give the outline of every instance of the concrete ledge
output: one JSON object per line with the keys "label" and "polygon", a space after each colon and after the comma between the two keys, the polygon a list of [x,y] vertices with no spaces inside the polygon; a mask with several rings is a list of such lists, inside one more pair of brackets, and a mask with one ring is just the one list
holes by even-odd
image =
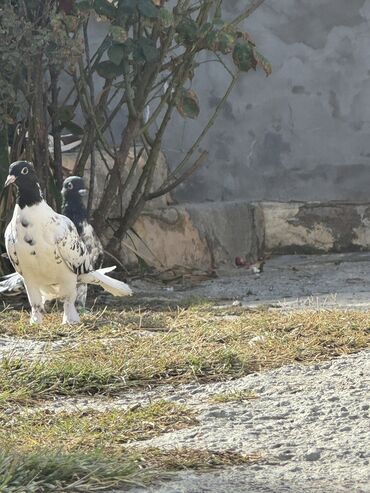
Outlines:
{"label": "concrete ledge", "polygon": [[261,255],[264,249],[264,223],[262,210],[259,206],[244,202],[226,202],[220,203],[180,205],[146,211],[137,222],[134,229],[141,240],[134,236],[125,239],[122,249],[124,256],[123,260],[130,263],[135,260],[128,246],[137,250],[144,260],[159,268],[169,268],[180,265],[187,267],[209,269],[225,264],[233,264],[236,256],[241,255],[250,260],[255,260]]}
{"label": "concrete ledge", "polygon": [[359,251],[370,251],[370,204],[333,203],[290,203],[268,202],[251,203],[245,202],[219,202],[170,206],[147,210],[136,223],[135,227],[138,237],[131,235],[122,243],[122,261],[128,265],[137,263],[137,257],[131,252],[135,249],[147,263],[161,269],[170,268],[181,265],[185,267],[209,269],[223,265],[233,265],[236,256],[242,256],[251,261],[255,260],[266,252],[276,254],[290,254],[339,253]]}
{"label": "concrete ledge", "polygon": [[265,242],[266,250],[277,254],[298,253],[335,253],[361,251],[370,251],[370,204],[359,204],[334,202],[324,203],[312,203],[294,202],[290,203],[264,202],[259,204],[263,211],[265,226]]}

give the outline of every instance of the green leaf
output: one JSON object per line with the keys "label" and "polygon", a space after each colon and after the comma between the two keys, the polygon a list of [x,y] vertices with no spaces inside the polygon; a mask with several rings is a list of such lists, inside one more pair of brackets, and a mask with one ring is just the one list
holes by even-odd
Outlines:
{"label": "green leaf", "polygon": [[154,63],[158,61],[159,59],[160,53],[155,44],[151,39],[147,38],[142,38],[138,40],[136,44],[139,49],[139,59],[142,56],[146,62],[150,63]]}
{"label": "green leaf", "polygon": [[185,118],[189,118],[193,119],[197,118],[200,112],[199,100],[196,94],[193,90],[187,90],[183,88],[182,89],[176,103],[176,107],[181,116]]}
{"label": "green leaf", "polygon": [[76,5],[77,10],[81,12],[89,12],[92,7],[91,2],[87,0],[83,0],[79,2]]}
{"label": "green leaf", "polygon": [[117,11],[117,10],[112,3],[111,3],[106,0],[94,0],[94,8],[97,14],[111,18],[112,18],[116,17]]}
{"label": "green leaf", "polygon": [[124,28],[120,26],[113,25],[109,27],[109,32],[113,40],[117,43],[123,43],[127,40],[128,34],[125,28]]}
{"label": "green leaf", "polygon": [[222,21],[222,3],[219,3],[216,9],[214,16],[214,24],[221,23]]}
{"label": "green leaf", "polygon": [[162,25],[166,28],[167,28],[173,25],[174,19],[173,13],[169,10],[165,8],[161,8],[159,12],[160,17]]}
{"label": "green leaf", "polygon": [[120,14],[124,16],[128,15],[132,15],[137,12],[137,6],[138,0],[119,0],[118,9]]}
{"label": "green leaf", "polygon": [[118,44],[114,44],[109,48],[107,53],[108,55],[109,60],[112,62],[116,65],[120,65],[125,55],[125,50],[123,46],[123,45]]}
{"label": "green leaf", "polygon": [[180,22],[177,26],[176,31],[178,33],[180,40],[186,44],[191,44],[197,40],[199,33],[199,29],[197,24],[194,20],[190,18],[186,18]]}
{"label": "green leaf", "polygon": [[236,66],[242,71],[247,72],[251,69],[256,69],[257,62],[254,56],[254,51],[253,46],[247,41],[239,41],[235,46],[233,52],[233,59]]}
{"label": "green leaf", "polygon": [[157,18],[159,15],[159,9],[153,4],[151,0],[138,0],[137,5],[137,7],[139,11],[144,17],[153,18]]}
{"label": "green leaf", "polygon": [[200,27],[199,31],[200,35],[204,36],[205,35],[209,34],[213,29],[213,25],[211,23],[207,22]]}
{"label": "green leaf", "polygon": [[119,67],[114,63],[108,60],[107,61],[103,61],[98,64],[96,68],[98,74],[102,77],[106,79],[113,79],[117,77],[122,74],[122,69]]}
{"label": "green leaf", "polygon": [[74,117],[74,106],[72,105],[66,105],[59,108],[58,109],[58,117],[59,119],[62,123],[67,122],[73,119]]}
{"label": "green leaf", "polygon": [[219,51],[224,54],[227,54],[232,52],[235,45],[236,39],[236,38],[235,34],[227,33],[228,32],[219,31],[221,32],[217,33],[216,44],[215,46],[217,51]]}

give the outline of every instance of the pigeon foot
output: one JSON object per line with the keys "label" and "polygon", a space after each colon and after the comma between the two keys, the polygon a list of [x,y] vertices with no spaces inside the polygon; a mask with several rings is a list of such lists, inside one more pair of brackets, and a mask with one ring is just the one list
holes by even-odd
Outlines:
{"label": "pigeon foot", "polygon": [[73,303],[66,301],[64,304],[64,311],[62,324],[65,325],[65,324],[69,324],[71,325],[80,323],[80,318],[78,313],[75,307],[74,303]]}
{"label": "pigeon foot", "polygon": [[41,312],[38,310],[32,309],[31,313],[30,322],[31,325],[41,324],[42,322],[43,317]]}

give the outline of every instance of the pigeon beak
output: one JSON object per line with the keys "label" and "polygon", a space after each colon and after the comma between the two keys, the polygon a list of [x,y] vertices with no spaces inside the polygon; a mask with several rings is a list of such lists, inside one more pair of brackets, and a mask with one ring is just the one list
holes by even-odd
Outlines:
{"label": "pigeon beak", "polygon": [[88,194],[88,190],[86,189],[80,189],[78,192],[80,196],[84,197],[85,196]]}
{"label": "pigeon beak", "polygon": [[4,187],[6,187],[15,182],[16,181],[16,177],[13,175],[8,175],[6,180],[4,184]]}

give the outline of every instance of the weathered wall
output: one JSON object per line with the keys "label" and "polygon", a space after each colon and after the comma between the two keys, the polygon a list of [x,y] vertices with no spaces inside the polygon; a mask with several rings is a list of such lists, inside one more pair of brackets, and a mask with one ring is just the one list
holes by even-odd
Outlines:
{"label": "weathered wall", "polygon": [[[210,158],[207,166],[177,192],[178,199],[191,201],[244,199],[249,200],[368,200],[370,195],[370,75],[370,0],[267,0],[245,25],[261,50],[272,61],[274,72],[269,79],[261,72],[246,75],[238,86],[203,146],[210,150]],[[179,117],[166,144],[165,152],[173,165],[178,161],[181,151],[197,135],[209,112],[216,104],[228,79],[221,68],[213,64],[202,66],[201,80],[196,83],[202,104],[202,113],[199,121],[184,123]],[[230,12],[236,12],[246,4],[245,0],[229,0],[223,3]]]}
{"label": "weathered wall", "polygon": [[[370,169],[370,0],[265,0],[264,4],[248,19],[245,26],[255,40],[260,51],[272,62],[274,73],[268,78],[260,71],[244,75],[203,144],[210,152],[209,162],[174,194],[179,201],[200,202],[211,200],[236,200],[325,201],[332,200],[369,201]],[[199,75],[193,83],[200,97],[202,108],[200,118],[195,121],[183,120],[179,115],[175,116],[163,149],[172,168],[180,161],[183,153],[198,135],[227,86],[228,76],[220,65],[214,63],[201,65]],[[93,22],[90,29],[93,35],[92,52],[107,29],[103,22]],[[227,0],[224,4],[230,15],[240,12],[247,0]],[[120,135],[127,117],[123,113],[116,118],[114,132]],[[97,78],[96,82],[98,91],[103,80]]]}

